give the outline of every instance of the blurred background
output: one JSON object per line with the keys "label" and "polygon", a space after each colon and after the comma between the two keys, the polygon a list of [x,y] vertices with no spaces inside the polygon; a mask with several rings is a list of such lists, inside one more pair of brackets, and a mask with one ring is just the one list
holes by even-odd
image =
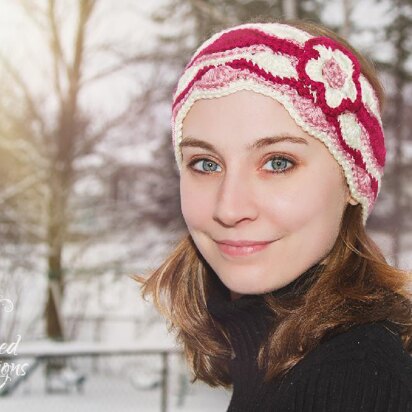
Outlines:
{"label": "blurred background", "polygon": [[366,227],[392,264],[407,269],[412,268],[412,4],[410,0],[150,0],[0,0],[0,408],[9,411],[154,411],[224,411],[232,394],[197,382],[193,385],[178,347],[158,312],[140,297],[139,286],[128,276],[135,273],[146,274],[156,267],[186,232],[180,212],[178,174],[173,155],[170,124],[172,92],[185,64],[199,44],[217,30],[258,17],[302,18],[322,23],[342,35],[376,64],[386,92],[384,120],[387,146],[387,165],[379,198]]}

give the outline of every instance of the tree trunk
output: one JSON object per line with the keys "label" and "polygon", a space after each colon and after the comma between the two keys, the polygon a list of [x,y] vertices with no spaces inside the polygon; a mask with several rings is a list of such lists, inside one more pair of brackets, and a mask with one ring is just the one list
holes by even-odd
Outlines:
{"label": "tree trunk", "polygon": [[64,340],[64,337],[62,321],[60,310],[61,298],[61,293],[59,292],[60,286],[58,280],[49,280],[48,288],[47,293],[47,302],[45,310],[46,314],[46,324],[47,334],[49,338],[60,341]]}
{"label": "tree trunk", "polygon": [[[56,138],[56,149],[49,182],[49,190],[50,196],[48,210],[48,226],[47,241],[49,250],[48,265],[48,300],[46,306],[46,328],[49,338],[64,340],[64,331],[60,316],[61,298],[64,292],[63,284],[62,253],[67,236],[68,223],[67,218],[68,202],[73,183],[73,163],[75,146],[79,131],[79,118],[78,96],[80,87],[83,64],[83,57],[86,27],[94,6],[94,1],[78,0],[78,19],[75,37],[72,64],[67,67],[68,77],[68,86],[66,94],[62,94],[60,86],[60,73],[56,70],[55,75],[56,94],[60,95],[61,105],[57,128],[55,132]],[[49,14],[54,38],[52,44],[53,58],[57,67],[62,59],[59,34],[57,34],[53,0],[49,0],[50,10]]]}
{"label": "tree trunk", "polygon": [[49,207],[48,215],[49,219],[47,236],[48,252],[48,296],[45,311],[47,336],[53,339],[60,340],[64,340],[64,333],[60,315],[61,298],[64,292],[63,287],[62,253],[65,236],[65,221],[62,217],[64,214],[65,203],[62,197],[62,189],[58,182],[62,184],[61,179],[57,178],[58,173],[54,170],[51,177]]}
{"label": "tree trunk", "polygon": [[297,0],[283,0],[283,5],[282,3],[283,9],[283,13],[285,18],[288,19],[297,19]]}
{"label": "tree trunk", "polygon": [[405,74],[405,64],[407,56],[407,20],[401,11],[401,0],[398,4],[398,16],[394,24],[397,29],[395,45],[396,49],[396,61],[394,67],[395,88],[394,103],[395,107],[394,114],[394,127],[397,132],[394,141],[394,148],[393,179],[393,193],[394,199],[393,220],[393,239],[392,254],[395,266],[399,265],[401,246],[402,230],[404,222],[403,204],[404,192],[402,174],[403,159],[404,139],[404,92],[406,83]]}
{"label": "tree trunk", "polygon": [[348,39],[350,35],[352,30],[351,15],[353,7],[353,5],[352,0],[342,0],[343,11],[343,15],[344,19],[342,28],[341,29],[341,34],[344,38]]}

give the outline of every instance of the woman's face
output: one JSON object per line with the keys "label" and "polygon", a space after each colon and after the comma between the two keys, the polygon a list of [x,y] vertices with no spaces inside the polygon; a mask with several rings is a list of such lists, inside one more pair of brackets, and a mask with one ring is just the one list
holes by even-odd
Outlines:
{"label": "woman's face", "polygon": [[[347,203],[357,204],[351,197],[341,168],[322,142],[303,131],[280,103],[269,97],[250,91],[242,90],[223,97],[197,100],[183,121],[182,165],[180,187],[182,214],[196,246],[211,267],[230,291],[233,299],[243,294],[259,294],[279,289],[295,279],[311,266],[325,258],[331,250],[338,235],[341,218]],[[262,246],[230,246],[223,242],[268,242]],[[290,137],[295,141],[283,139]]]}

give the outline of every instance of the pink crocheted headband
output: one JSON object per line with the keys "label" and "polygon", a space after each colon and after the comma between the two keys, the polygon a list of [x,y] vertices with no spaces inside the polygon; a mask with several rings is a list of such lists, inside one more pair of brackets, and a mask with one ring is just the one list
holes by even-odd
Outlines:
{"label": "pink crocheted headband", "polygon": [[360,64],[355,56],[341,44],[327,37],[318,37],[284,23],[248,23],[229,28],[214,34],[198,48],[185,68],[174,92],[172,111],[172,132],[175,157],[180,172],[182,158],[179,144],[182,138],[182,122],[194,102],[199,99],[219,97],[246,89],[274,98],[286,108],[291,116],[303,130],[323,142],[342,168],[352,195],[362,206],[364,225],[373,208],[380,189],[386,155],[383,130],[377,96],[372,86],[360,70]]}

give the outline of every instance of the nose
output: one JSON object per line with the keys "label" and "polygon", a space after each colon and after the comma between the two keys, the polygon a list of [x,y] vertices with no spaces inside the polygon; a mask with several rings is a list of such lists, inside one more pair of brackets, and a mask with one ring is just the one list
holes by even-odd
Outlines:
{"label": "nose", "polygon": [[253,189],[253,182],[245,174],[238,171],[226,172],[219,183],[213,219],[226,227],[232,227],[244,220],[255,220],[258,215],[258,210]]}

